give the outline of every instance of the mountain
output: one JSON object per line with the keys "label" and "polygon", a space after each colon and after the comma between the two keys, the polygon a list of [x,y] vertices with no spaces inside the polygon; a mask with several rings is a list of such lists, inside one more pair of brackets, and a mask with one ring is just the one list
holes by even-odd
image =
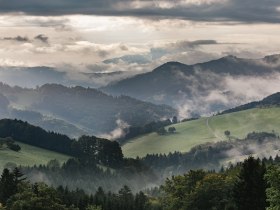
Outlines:
{"label": "mountain", "polygon": [[[59,124],[67,123],[67,126],[74,126],[83,130],[90,134],[101,134],[108,133],[112,136],[121,134],[123,128],[129,125],[139,126],[153,121],[157,121],[163,118],[169,118],[176,115],[176,110],[165,105],[156,105],[138,100],[125,96],[114,97],[106,94],[98,90],[90,88],[84,88],[79,86],[73,87],[67,87],[62,85],[52,84],[47,84],[33,89],[17,87],[12,87],[4,84],[0,84],[0,92],[9,102],[9,109],[12,109],[12,116],[21,116],[20,119],[35,118],[52,119],[56,120],[56,124],[61,123]],[[42,121],[40,125],[45,124]],[[114,130],[114,134],[110,132]]]}
{"label": "mountain", "polygon": [[94,72],[98,70],[98,68],[94,66],[90,68],[93,72],[80,72],[75,69],[69,68],[60,68],[48,67],[44,66],[26,67],[0,67],[0,81],[4,83],[8,84],[12,86],[17,86],[30,88],[34,88],[37,86],[41,86],[48,83],[54,83],[69,86],[77,85],[89,87],[100,87],[101,85],[105,85],[111,82],[116,81],[133,76],[138,73],[136,72],[138,71],[132,72],[119,71],[113,72]]}
{"label": "mountain", "polygon": [[[142,100],[158,104],[166,104],[180,109],[202,114],[229,108],[245,103],[254,99],[260,98],[277,91],[279,87],[276,85],[272,91],[266,87],[258,94],[253,94],[249,95],[244,91],[239,90],[242,86],[253,89],[259,88],[254,78],[258,78],[258,81],[262,80],[267,82],[280,73],[280,55],[273,55],[260,59],[248,59],[238,58],[234,56],[228,56],[215,60],[203,63],[192,65],[187,65],[177,62],[169,62],[162,65],[150,72],[139,75],[105,86],[101,90],[114,95],[119,95],[124,94]],[[274,83],[278,82],[273,80]]]}
{"label": "mountain", "polygon": [[15,85],[23,87],[36,87],[36,86],[48,83],[65,83],[66,81],[66,73],[64,72],[58,71],[54,68],[42,66],[37,66],[39,67],[0,67],[0,74],[1,82],[3,82],[9,84],[13,86]]}

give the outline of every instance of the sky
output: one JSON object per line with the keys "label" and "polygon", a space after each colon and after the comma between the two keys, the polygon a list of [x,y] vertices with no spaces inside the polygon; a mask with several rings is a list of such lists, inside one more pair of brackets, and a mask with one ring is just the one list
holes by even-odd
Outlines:
{"label": "sky", "polygon": [[154,68],[168,61],[177,61],[187,64],[192,64],[206,61],[231,54],[239,57],[250,58],[260,58],[266,55],[280,53],[280,0],[274,0],[147,0],[50,0],[46,1],[30,0],[0,0],[0,66],[48,66],[72,73],[83,72],[91,73],[120,71],[135,72],[150,71]]}

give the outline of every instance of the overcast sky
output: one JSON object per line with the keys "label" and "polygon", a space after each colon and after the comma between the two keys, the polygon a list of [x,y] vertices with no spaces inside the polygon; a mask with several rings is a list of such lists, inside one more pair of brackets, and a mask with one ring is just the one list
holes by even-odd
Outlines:
{"label": "overcast sky", "polygon": [[256,58],[263,57],[264,55],[280,53],[280,0],[274,0],[142,0],[39,0],[0,0],[0,66],[53,66],[63,70],[69,70],[83,72],[153,70],[151,69],[167,61],[178,61],[188,64],[201,62],[231,54],[241,57]]}

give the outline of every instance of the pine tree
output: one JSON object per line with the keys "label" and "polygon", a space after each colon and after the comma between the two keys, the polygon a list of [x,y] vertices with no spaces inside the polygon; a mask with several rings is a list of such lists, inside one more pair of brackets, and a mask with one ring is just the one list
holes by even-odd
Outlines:
{"label": "pine tree", "polygon": [[266,200],[266,195],[265,191],[266,187],[266,182],[264,178],[264,173],[265,175],[266,170],[264,165],[260,163],[260,160],[257,160],[252,157],[250,157],[244,161],[241,168],[239,175],[234,187],[234,199],[238,210],[247,210],[251,209],[258,210],[264,210],[267,205]]}
{"label": "pine tree", "polygon": [[14,168],[13,172],[15,184],[17,185],[23,181],[27,179],[24,177],[23,178],[24,175],[17,167],[15,168]]}
{"label": "pine tree", "polygon": [[16,185],[14,178],[14,174],[9,171],[8,169],[4,169],[2,175],[1,174],[0,185],[0,203],[5,204],[7,204],[6,203],[10,196],[14,195],[17,192]]}

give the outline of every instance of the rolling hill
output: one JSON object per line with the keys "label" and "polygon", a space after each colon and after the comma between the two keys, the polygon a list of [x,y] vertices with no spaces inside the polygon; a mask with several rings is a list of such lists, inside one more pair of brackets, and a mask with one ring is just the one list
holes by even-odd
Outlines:
{"label": "rolling hill", "polygon": [[62,163],[68,160],[71,157],[66,155],[36,147],[22,143],[16,142],[20,145],[21,149],[19,152],[17,152],[7,149],[0,149],[0,171],[1,169],[2,171],[5,166],[12,165],[16,164],[17,166],[21,165],[22,166],[31,166],[35,165],[46,164],[51,160],[55,159]]}
{"label": "rolling hill", "polygon": [[145,156],[146,154],[167,153],[176,151],[185,152],[189,151],[192,147],[202,143],[219,141],[228,139],[224,134],[224,130],[230,130],[232,138],[244,138],[249,133],[255,131],[263,131],[280,133],[280,107],[269,107],[267,108],[256,108],[220,115],[181,123],[173,125],[177,131],[175,134],[170,134],[163,136],[153,133],[152,133],[132,139],[122,147],[124,155],[127,157]]}
{"label": "rolling hill", "polygon": [[6,118],[19,118],[43,127],[46,129],[74,136],[82,133],[82,132],[96,135],[107,134],[117,128],[127,124],[136,126],[176,115],[176,110],[166,105],[156,105],[151,103],[145,102],[126,96],[113,97],[93,88],[86,88],[78,86],[74,87],[68,87],[56,84],[47,84],[34,89],[30,88],[13,87],[0,83],[0,97],[2,94],[2,106],[6,106],[7,114]]}

